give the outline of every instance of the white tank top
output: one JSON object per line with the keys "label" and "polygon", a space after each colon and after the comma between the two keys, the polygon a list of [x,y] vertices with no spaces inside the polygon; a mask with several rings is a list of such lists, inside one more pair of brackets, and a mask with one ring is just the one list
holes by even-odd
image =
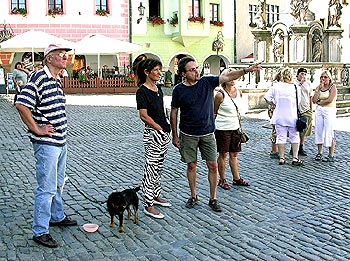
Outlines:
{"label": "white tank top", "polygon": [[[223,97],[224,95],[223,101],[220,105],[218,109],[217,114],[215,121],[215,125],[217,130],[235,130],[239,129],[239,117],[235,106],[228,94],[228,93],[221,88],[220,90],[223,92]],[[237,97],[233,100],[239,108],[239,101],[240,99],[239,92],[237,89]]]}

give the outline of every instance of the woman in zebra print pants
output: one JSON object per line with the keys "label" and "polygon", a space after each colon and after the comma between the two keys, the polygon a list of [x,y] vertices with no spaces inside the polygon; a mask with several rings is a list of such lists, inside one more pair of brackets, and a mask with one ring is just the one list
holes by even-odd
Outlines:
{"label": "woman in zebra print pants", "polygon": [[169,207],[172,205],[160,198],[161,187],[160,184],[160,177],[170,141],[170,125],[165,113],[162,89],[155,84],[161,76],[162,65],[160,61],[153,59],[145,59],[136,64],[136,72],[139,89],[136,94],[137,106],[140,118],[145,124],[143,140],[145,152],[145,159],[144,174],[142,182],[142,190],[144,194],[144,211],[146,215],[159,219],[164,218],[164,215],[154,208],[154,205]]}

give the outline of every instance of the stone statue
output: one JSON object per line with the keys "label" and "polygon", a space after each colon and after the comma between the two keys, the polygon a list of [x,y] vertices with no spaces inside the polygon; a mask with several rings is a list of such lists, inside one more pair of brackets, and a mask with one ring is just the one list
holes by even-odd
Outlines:
{"label": "stone statue", "polygon": [[342,13],[341,8],[342,10],[342,5],[341,5],[339,0],[331,0],[329,1],[328,18],[328,28],[331,27],[340,27],[339,20],[341,16]]}
{"label": "stone statue", "polygon": [[292,11],[291,15],[293,16],[296,23],[301,24],[306,24],[307,21],[313,21],[315,18],[315,14],[309,10],[308,5],[309,7],[309,3],[313,0],[291,0],[290,5]]}
{"label": "stone statue", "polygon": [[278,62],[279,63],[284,61],[284,42],[283,31],[278,29],[273,37],[273,46],[274,62]]}
{"label": "stone statue", "polygon": [[322,36],[322,32],[319,30],[315,30],[312,37],[312,62],[321,62],[322,60],[323,49]]}
{"label": "stone statue", "polygon": [[254,23],[256,23],[258,29],[266,29],[266,18],[265,20],[266,14],[266,10],[265,8],[266,4],[266,0],[259,0],[256,9],[256,13],[254,19]]}

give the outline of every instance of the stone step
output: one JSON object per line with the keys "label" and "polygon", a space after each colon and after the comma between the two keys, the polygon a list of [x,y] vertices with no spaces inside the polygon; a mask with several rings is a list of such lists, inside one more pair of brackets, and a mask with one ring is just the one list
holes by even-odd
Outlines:
{"label": "stone step", "polygon": [[350,107],[350,100],[342,100],[338,101],[337,99],[336,106],[338,108],[343,108]]}
{"label": "stone step", "polygon": [[350,100],[350,93],[338,93],[337,96],[337,101],[346,100]]}
{"label": "stone step", "polygon": [[336,116],[337,118],[341,118],[350,117],[350,110],[348,113],[344,113],[338,114]]}
{"label": "stone step", "polygon": [[337,93],[340,94],[350,94],[350,87],[337,87]]}
{"label": "stone step", "polygon": [[350,113],[350,106],[346,107],[338,107],[337,110],[337,115],[345,114]]}

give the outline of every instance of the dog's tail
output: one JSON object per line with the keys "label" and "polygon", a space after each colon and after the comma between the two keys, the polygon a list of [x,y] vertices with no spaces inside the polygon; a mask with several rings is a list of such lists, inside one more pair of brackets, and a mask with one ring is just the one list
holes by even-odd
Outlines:
{"label": "dog's tail", "polygon": [[138,186],[133,189],[136,193],[137,192],[140,190],[140,186]]}

